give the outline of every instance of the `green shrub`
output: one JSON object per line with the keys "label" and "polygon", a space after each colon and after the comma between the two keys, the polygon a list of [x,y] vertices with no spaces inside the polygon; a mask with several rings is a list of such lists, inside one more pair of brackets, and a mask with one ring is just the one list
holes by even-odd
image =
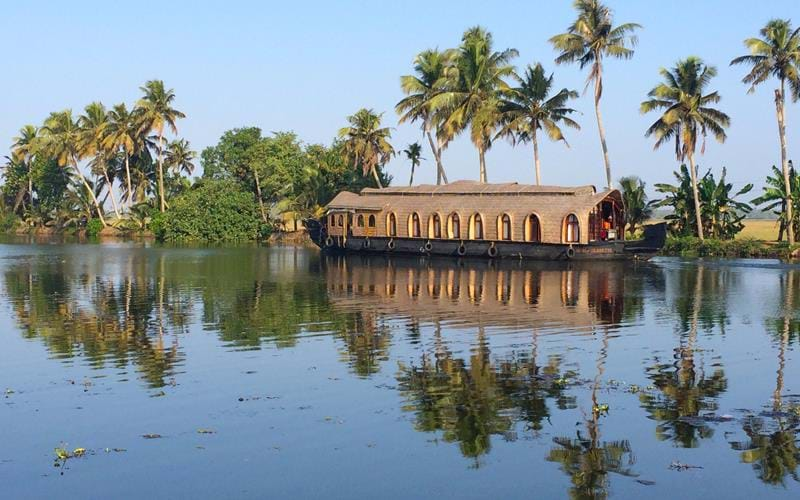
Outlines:
{"label": "green shrub", "polygon": [[86,227],[86,232],[87,236],[94,237],[98,235],[103,228],[102,222],[98,219],[93,219],[88,220]]}
{"label": "green shrub", "polygon": [[683,237],[668,237],[661,254],[666,255],[673,255],[687,257],[717,257],[740,258],[752,257],[757,258],[787,258],[791,252],[787,244],[774,244],[752,239],[729,240],[707,239],[703,241],[696,237],[685,236]]}
{"label": "green shrub", "polygon": [[0,232],[9,232],[13,230],[17,223],[17,218],[11,211],[6,213],[0,213]]}
{"label": "green shrub", "polygon": [[156,214],[150,222],[150,227],[158,239],[165,241],[194,240],[214,241],[255,240],[269,235],[271,228],[262,222],[258,206],[251,193],[242,191],[235,182],[223,180],[199,182],[194,188],[171,200],[168,212]]}

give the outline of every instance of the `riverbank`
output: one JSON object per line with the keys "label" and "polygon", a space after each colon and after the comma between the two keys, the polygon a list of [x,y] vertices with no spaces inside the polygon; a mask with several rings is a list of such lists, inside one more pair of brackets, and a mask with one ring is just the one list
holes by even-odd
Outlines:
{"label": "riverbank", "polygon": [[723,240],[707,239],[703,241],[695,237],[668,237],[665,245],[660,254],[666,256],[697,257],[748,258],[761,258],[794,259],[800,258],[800,243],[790,247],[786,242],[774,242],[752,239]]}

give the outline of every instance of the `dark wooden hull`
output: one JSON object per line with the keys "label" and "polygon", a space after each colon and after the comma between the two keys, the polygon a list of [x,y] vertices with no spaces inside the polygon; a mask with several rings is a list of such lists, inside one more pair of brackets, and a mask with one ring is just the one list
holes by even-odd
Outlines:
{"label": "dark wooden hull", "polygon": [[364,237],[350,236],[346,238],[325,235],[324,227],[307,223],[312,239],[324,252],[333,253],[386,254],[439,256],[459,258],[527,259],[556,261],[561,260],[646,260],[654,256],[664,244],[665,227],[661,224],[648,226],[645,231],[645,239],[636,241],[626,242],[621,241],[571,245],[505,241],[461,240],[449,240],[414,238]]}

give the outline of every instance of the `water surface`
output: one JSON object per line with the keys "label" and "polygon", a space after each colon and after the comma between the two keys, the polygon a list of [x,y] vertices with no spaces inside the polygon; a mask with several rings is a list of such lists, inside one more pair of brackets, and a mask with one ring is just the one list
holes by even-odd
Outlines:
{"label": "water surface", "polygon": [[[653,497],[796,497],[800,492],[798,477],[800,269],[774,261],[688,261],[662,258],[646,264],[579,264],[323,257],[314,250],[294,247],[168,248],[139,243],[112,244],[0,245],[0,479],[5,497],[360,497]],[[55,448],[86,448],[86,456],[56,461]]]}

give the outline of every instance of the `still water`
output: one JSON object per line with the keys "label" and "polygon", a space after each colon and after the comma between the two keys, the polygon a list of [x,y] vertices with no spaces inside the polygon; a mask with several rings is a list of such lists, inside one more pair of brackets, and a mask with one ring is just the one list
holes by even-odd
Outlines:
{"label": "still water", "polygon": [[[0,245],[0,480],[3,497],[100,498],[144,497],[521,498],[599,497],[706,498],[798,497],[800,410],[800,269],[774,261],[689,261],[661,258],[646,264],[573,264],[327,257],[305,247],[167,248],[138,243],[112,244]],[[85,455],[58,459],[53,449],[86,449]]]}

